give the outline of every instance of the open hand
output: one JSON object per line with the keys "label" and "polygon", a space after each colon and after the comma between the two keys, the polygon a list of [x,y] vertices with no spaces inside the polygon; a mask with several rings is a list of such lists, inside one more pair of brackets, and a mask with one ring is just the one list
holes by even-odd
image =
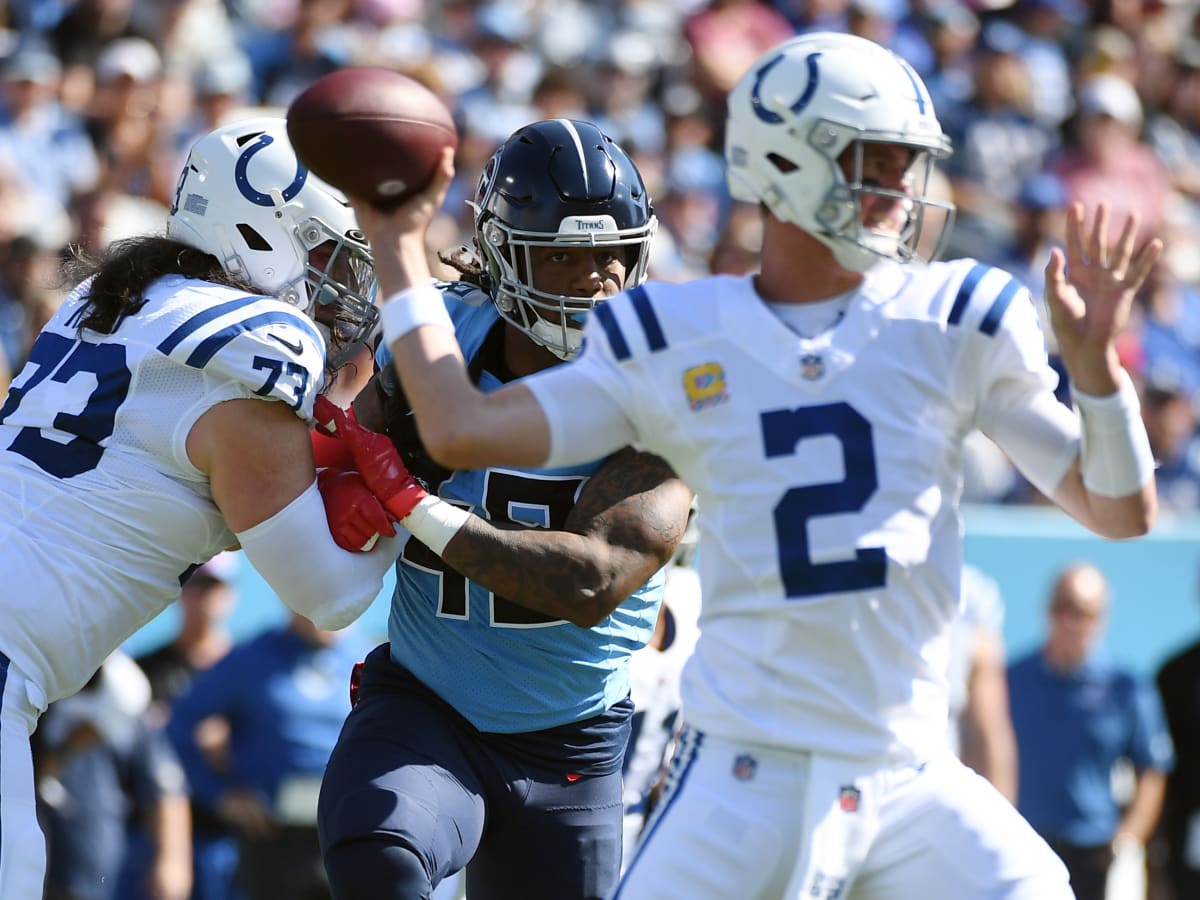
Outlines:
{"label": "open hand", "polygon": [[1105,201],[1097,207],[1091,226],[1087,228],[1082,204],[1072,204],[1067,211],[1066,230],[1066,253],[1055,247],[1046,268],[1046,298],[1059,350],[1074,383],[1085,393],[1107,395],[1117,388],[1112,382],[1113,366],[1117,365],[1115,341],[1127,324],[1133,300],[1162,251],[1162,242],[1158,239],[1149,240],[1135,253],[1134,248],[1139,222],[1137,213],[1129,214],[1115,245],[1108,238],[1110,207]]}

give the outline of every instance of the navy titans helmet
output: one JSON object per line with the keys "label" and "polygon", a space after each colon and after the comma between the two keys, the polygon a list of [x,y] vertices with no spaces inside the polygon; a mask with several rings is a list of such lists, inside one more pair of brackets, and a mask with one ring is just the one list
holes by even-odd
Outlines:
{"label": "navy titans helmet", "polygon": [[554,118],[531,124],[515,132],[491,157],[481,177],[474,207],[476,240],[482,259],[483,284],[504,319],[565,360],[579,350],[583,319],[597,301],[591,298],[570,297],[538,290],[531,283],[531,253],[534,248],[552,245],[567,247],[612,246],[626,250],[626,289],[642,282],[646,276],[650,245],[658,224],[644,183],[628,153],[590,122]]}

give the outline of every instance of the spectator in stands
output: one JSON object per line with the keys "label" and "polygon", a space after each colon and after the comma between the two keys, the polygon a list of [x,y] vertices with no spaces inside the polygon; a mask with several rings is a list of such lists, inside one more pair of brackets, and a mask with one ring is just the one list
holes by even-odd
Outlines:
{"label": "spectator in stands", "polygon": [[1009,707],[1003,631],[1004,605],[998,583],[978,567],[965,565],[962,580],[963,605],[951,633],[950,669],[950,744],[962,760],[990,781],[1006,797],[1015,804],[1017,789],[1017,748]]}
{"label": "spectator in stands", "polygon": [[64,5],[63,13],[47,34],[64,68],[61,92],[64,102],[69,108],[81,112],[88,106],[96,89],[96,67],[103,52],[116,41],[132,37],[153,41],[156,36],[151,28],[139,21],[143,14],[142,5],[131,0],[75,0]]}
{"label": "spectator in stands", "polygon": [[[235,883],[248,900],[316,900],[329,897],[316,832],[316,807],[321,777],[350,705],[347,687],[352,667],[371,647],[354,630],[330,631],[318,629],[304,617],[291,612],[286,623],[240,645],[196,679],[176,701],[167,729],[187,772],[195,802],[238,833],[239,852]],[[207,752],[199,728],[210,717],[221,717],[228,725],[229,739],[219,758]]]}
{"label": "spectator in stands", "polygon": [[[1013,230],[1013,210],[1023,182],[1042,169],[1046,160],[1058,145],[1058,134],[1034,118],[1032,98],[1035,93],[1027,64],[1021,53],[1024,37],[1020,30],[1008,22],[995,21],[982,28],[974,73],[975,93],[957,126],[961,131],[952,135],[957,150],[945,165],[954,185],[954,198],[958,208],[957,241],[965,254],[991,261],[995,254],[988,248],[1007,243]],[[974,242],[967,241],[967,234],[974,236]]]}
{"label": "spectator in stands", "polygon": [[1020,278],[1038,303],[1044,331],[1049,329],[1048,314],[1040,300],[1044,293],[1044,271],[1053,247],[1064,245],[1066,213],[1068,198],[1065,187],[1059,177],[1047,172],[1038,172],[1022,182],[1014,202],[1012,239],[994,258],[998,264]]}
{"label": "spectator in stands", "polygon": [[693,82],[707,101],[721,107],[731,87],[761,55],[793,33],[792,26],[784,16],[770,4],[749,0],[711,0],[685,21],[682,31],[692,50]]}
{"label": "spectator in stands", "polygon": [[[227,624],[237,600],[235,581],[239,558],[236,554],[226,551],[196,569],[182,586],[180,603],[181,619],[177,636],[165,645],[135,659],[149,680],[151,691],[151,717],[164,724],[175,701],[189,688],[196,675],[209,669],[227,655],[234,645]],[[192,802],[191,806],[194,883],[192,900],[226,900],[231,891],[237,860],[237,840],[232,829],[214,815],[206,805]],[[207,758],[217,758],[228,751],[229,730],[224,720],[214,717],[198,724],[194,739]]]}
{"label": "spectator in stands", "polygon": [[104,185],[127,194],[156,200],[166,208],[173,198],[175,183],[170,184],[168,193],[155,193],[154,172],[154,155],[159,145],[159,124],[161,119],[160,94],[164,74],[161,56],[153,44],[146,39],[131,37],[114,41],[103,50],[96,64],[96,92],[87,112],[88,128],[100,157]]}
{"label": "spectator in stands", "polygon": [[1181,511],[1200,509],[1200,437],[1197,433],[1196,393],[1185,389],[1177,373],[1164,365],[1147,369],[1142,392],[1142,414],[1158,466],[1156,476],[1160,503],[1165,508]]}
{"label": "spectator in stands", "polygon": [[353,64],[356,48],[344,24],[354,5],[353,0],[297,0],[291,7],[290,20],[276,25],[272,30],[259,32],[242,44],[253,69],[256,95],[267,105],[286,107],[297,94],[312,81],[344,65]]}
{"label": "spectator in stands", "polygon": [[236,602],[236,578],[239,556],[232,552],[225,552],[197,567],[182,586],[179,607],[181,618],[177,634],[172,640],[160,647],[135,659],[150,681],[152,702],[168,708],[191,684],[196,674],[210,668],[227,654],[233,646],[233,640],[228,628],[228,620]]}
{"label": "spectator in stands", "polygon": [[[1064,568],[1054,583],[1048,608],[1049,630],[1044,646],[1009,666],[1012,715],[1019,753],[1018,809],[1066,863],[1077,900],[1104,900],[1109,870],[1119,856],[1135,865],[1159,818],[1167,775],[1174,765],[1170,741],[1156,694],[1129,672],[1103,657],[1098,646],[1109,604],[1109,588],[1103,573],[1092,564],[1080,563]],[[1134,768],[1134,786],[1129,799],[1113,795],[1114,769],[1125,760]]]}
{"label": "spectator in stands", "polygon": [[1182,39],[1172,58],[1166,99],[1162,110],[1148,118],[1146,138],[1168,171],[1173,187],[1182,197],[1188,211],[1188,220],[1193,226],[1200,221],[1200,39],[1189,37]]}
{"label": "spectator in stands", "polygon": [[1168,174],[1152,148],[1138,137],[1143,123],[1142,104],[1133,85],[1118,75],[1100,72],[1084,79],[1077,92],[1078,112],[1069,135],[1070,141],[1064,152],[1048,165],[1063,180],[1069,200],[1091,206],[1103,200],[1111,204],[1111,221],[1118,222],[1134,211],[1140,216],[1139,246],[1163,232],[1168,199],[1172,189]]}
{"label": "spectator in stands", "polygon": [[43,215],[48,207],[65,211],[74,197],[90,189],[96,184],[100,171],[93,145],[79,118],[59,102],[57,93],[63,68],[57,57],[47,50],[32,45],[15,52],[3,66],[3,109],[0,113],[0,164],[17,178],[19,183],[39,197]]}
{"label": "spectator in stands", "polygon": [[150,694],[149,683],[133,661],[119,651],[107,659],[83,691],[52,704],[39,722],[37,756],[39,816],[47,834],[48,858],[45,900],[115,900],[132,830],[145,830],[145,865],[134,896],[165,900],[189,900],[192,881],[189,814],[185,779],[175,753],[159,729],[151,726],[145,716]]}
{"label": "spectator in stands", "polygon": [[1025,34],[1019,50],[1036,90],[1030,95],[1033,119],[1051,128],[1058,129],[1073,111],[1071,62],[1082,52],[1081,43],[1088,30],[1083,26],[1088,11],[1084,0],[1019,0],[1015,5],[1013,20]]}
{"label": "spectator in stands", "polygon": [[33,341],[41,327],[48,310],[56,308],[64,292],[57,286],[58,270],[68,235],[65,227],[53,226],[49,228],[34,228],[0,244],[0,348],[12,372],[18,371],[25,361]]}
{"label": "spectator in stands", "polygon": [[1165,245],[1166,258],[1156,267],[1139,293],[1135,308],[1140,314],[1139,328],[1135,335],[1140,345],[1144,375],[1161,382],[1174,381],[1182,393],[1200,395],[1200,286],[1191,270],[1198,247],[1187,234],[1175,233]]}
{"label": "spectator in stands", "polygon": [[191,94],[194,102],[170,131],[159,134],[159,146],[155,148],[154,172],[156,196],[173,196],[179,172],[193,144],[207,133],[246,114],[250,103],[252,76],[249,61],[241,51],[235,49],[218,57],[208,59],[199,64],[192,77]]}

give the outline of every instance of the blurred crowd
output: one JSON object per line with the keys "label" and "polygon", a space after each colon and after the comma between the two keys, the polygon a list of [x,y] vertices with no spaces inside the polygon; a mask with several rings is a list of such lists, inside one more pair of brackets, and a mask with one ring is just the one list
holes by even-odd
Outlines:
{"label": "blurred crowd", "polygon": [[[1200,442],[1196,441],[1200,356],[1200,20],[1192,3],[1176,0],[689,0],[103,0],[6,0],[0,10],[0,379],[20,367],[39,326],[64,293],[54,279],[59,258],[72,243],[93,251],[122,236],[160,229],[186,151],[196,137],[222,122],[262,107],[282,110],[310,81],[340,66],[378,65],[409,73],[437,91],[455,113],[461,134],[457,181],[431,239],[433,253],[470,242],[469,201],[482,165],[507,134],[530,120],[558,116],[593,119],[633,154],[647,180],[661,224],[650,272],[655,279],[682,280],[713,272],[745,272],[756,267],[760,226],[757,211],[730,201],[723,183],[723,94],[756,56],[790,34],[819,28],[855,32],[890,46],[915,63],[957,148],[942,174],[941,190],[958,204],[958,217],[944,229],[943,257],[970,256],[1009,268],[1039,296],[1047,248],[1060,240],[1065,205],[1110,199],[1117,222],[1129,208],[1141,213],[1142,239],[1157,235],[1167,243],[1164,260],[1143,293],[1123,346],[1126,364],[1144,391],[1145,414],[1160,467],[1160,494],[1166,508],[1191,509],[1200,501]],[[1024,502],[1039,499],[998,453],[981,438],[973,442],[967,500]]]}
{"label": "blurred crowd", "polygon": [[[729,201],[723,182],[723,94],[756,56],[790,34],[819,28],[855,32],[890,46],[912,61],[928,85],[956,151],[942,174],[941,189],[958,203],[958,217],[944,229],[943,257],[972,256],[1010,269],[1039,296],[1047,248],[1060,240],[1065,205],[1109,198],[1117,222],[1129,208],[1141,213],[1141,239],[1161,236],[1167,253],[1139,302],[1122,351],[1144,394],[1145,415],[1160,467],[1160,493],[1166,508],[1191,509],[1200,501],[1200,442],[1196,442],[1200,356],[1200,16],[1183,0],[644,0],[161,0],[6,0],[0,10],[0,366],[18,369],[41,322],[64,293],[53,277],[68,244],[97,250],[115,238],[159,229],[189,143],[216,124],[261,107],[282,110],[312,80],[341,66],[376,65],[404,71],[435,89],[454,112],[460,129],[459,177],[431,239],[433,253],[470,242],[469,201],[482,165],[507,134],[530,120],[558,116],[593,119],[633,154],[647,180],[661,224],[650,275],[678,281],[713,272],[746,272],[756,266],[760,227],[757,211]],[[981,438],[973,442],[967,500],[1024,502],[1039,499],[998,453]]]}

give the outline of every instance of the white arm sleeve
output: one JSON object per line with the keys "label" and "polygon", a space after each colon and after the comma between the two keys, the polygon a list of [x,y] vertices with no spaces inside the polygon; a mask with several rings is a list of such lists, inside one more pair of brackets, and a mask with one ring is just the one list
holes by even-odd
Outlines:
{"label": "white arm sleeve", "polygon": [[[1021,288],[1001,315],[999,322],[967,328],[963,356],[978,396],[976,425],[1006,452],[1019,471],[1046,497],[1052,497],[1080,451],[1080,430],[1078,416],[1053,395],[1059,376],[1050,368],[1036,311],[1027,290]],[[991,314],[993,304],[990,293],[978,292],[980,301],[964,316]],[[995,288],[1011,279],[1005,273],[991,275]]]}
{"label": "white arm sleeve", "polygon": [[625,446],[636,444],[636,431],[621,406],[600,384],[588,356],[565,365],[551,368],[522,380],[534,394],[548,422],[551,438],[550,454],[544,465],[549,468],[576,464],[601,458]]}
{"label": "white arm sleeve", "polygon": [[1078,416],[1063,404],[1048,390],[1030,392],[1027,385],[1014,382],[994,389],[980,422],[982,430],[1006,452],[1019,471],[1046,497],[1051,498],[1080,452],[1080,429]]}
{"label": "white arm sleeve", "polygon": [[311,620],[319,628],[334,630],[346,627],[361,615],[382,590],[384,575],[399,556],[407,532],[399,532],[395,538],[381,538],[372,551],[365,553],[350,553],[338,547],[328,529],[324,506],[315,479],[308,489],[272,517],[237,535],[246,556],[272,589],[289,608]]}

